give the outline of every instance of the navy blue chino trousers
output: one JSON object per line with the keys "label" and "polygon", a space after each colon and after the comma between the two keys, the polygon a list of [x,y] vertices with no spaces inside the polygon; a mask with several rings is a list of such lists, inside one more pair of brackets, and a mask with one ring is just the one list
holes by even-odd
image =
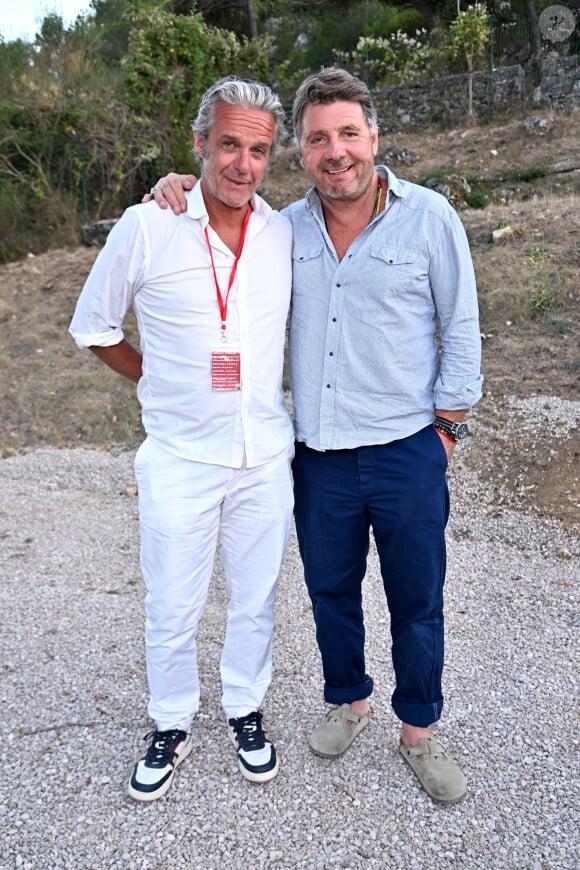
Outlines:
{"label": "navy blue chino trousers", "polygon": [[293,466],[295,495],[295,516],[298,541],[314,615],[318,645],[322,657],[325,701],[336,705],[369,697],[374,684],[365,667],[365,633],[361,586],[365,576],[371,528],[375,538],[391,622],[392,656],[396,682],[391,704],[400,721],[424,728],[440,718],[443,705],[441,683],[444,653],[443,593],[446,565],[445,528],[449,513],[449,494],[446,481],[447,457],[440,438],[431,425],[413,435],[387,444],[321,452],[297,443]]}

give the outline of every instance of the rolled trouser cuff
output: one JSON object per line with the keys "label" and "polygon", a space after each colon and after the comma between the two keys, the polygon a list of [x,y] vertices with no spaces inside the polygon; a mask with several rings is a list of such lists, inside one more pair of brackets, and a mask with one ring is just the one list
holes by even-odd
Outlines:
{"label": "rolled trouser cuff", "polygon": [[403,723],[417,727],[428,727],[440,719],[444,702],[442,697],[437,701],[433,703],[417,704],[407,702],[396,699],[396,689],[392,697],[392,706],[394,711],[397,716]]}
{"label": "rolled trouser cuff", "polygon": [[372,694],[374,686],[373,680],[370,676],[365,674],[364,682],[354,686],[340,687],[332,687],[325,683],[324,688],[324,698],[327,703],[336,704],[351,703],[355,701],[366,699]]}

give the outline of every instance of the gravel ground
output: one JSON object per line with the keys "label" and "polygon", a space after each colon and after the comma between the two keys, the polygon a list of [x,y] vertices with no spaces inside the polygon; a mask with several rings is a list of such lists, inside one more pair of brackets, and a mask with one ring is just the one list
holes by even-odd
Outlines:
{"label": "gravel ground", "polygon": [[469,442],[454,459],[450,479],[452,510],[448,537],[446,707],[436,733],[464,769],[470,786],[466,800],[448,809],[431,803],[397,752],[398,728],[389,700],[393,685],[388,628],[376,555],[372,550],[365,585],[369,670],[376,682],[371,723],[344,757],[333,762],[314,757],[306,746],[307,734],[323,713],[320,665],[294,537],[284,566],[278,600],[273,683],[265,705],[265,721],[282,757],[279,778],[262,787],[242,780],[220,710],[219,663],[226,599],[223,577],[217,568],[200,634],[202,706],[194,726],[196,749],[181,767],[167,796],[150,805],[136,804],[125,795],[126,778],[148,728],[143,642],[143,589],[138,562],[138,525],[131,453],[42,449],[0,462],[1,709],[0,870],[54,868],[179,870],[245,868],[519,868],[565,870],[580,867],[577,729],[570,722],[577,718],[578,538],[554,522],[493,504],[469,463]]}

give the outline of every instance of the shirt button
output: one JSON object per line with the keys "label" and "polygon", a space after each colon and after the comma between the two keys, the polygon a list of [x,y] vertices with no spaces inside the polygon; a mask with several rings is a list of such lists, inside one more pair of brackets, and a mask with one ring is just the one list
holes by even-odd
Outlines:
{"label": "shirt button", "polygon": [[332,351],[330,353],[329,351],[329,356],[331,356],[331,358],[334,354]]}
{"label": "shirt button", "polygon": [[332,387],[330,386],[332,385],[328,384],[325,386],[329,389]]}
{"label": "shirt button", "polygon": [[336,319],[338,318],[334,317],[332,318],[332,322],[336,322],[338,320]]}
{"label": "shirt button", "polygon": [[340,282],[339,284],[338,282],[336,285],[337,288],[340,288],[341,286]]}

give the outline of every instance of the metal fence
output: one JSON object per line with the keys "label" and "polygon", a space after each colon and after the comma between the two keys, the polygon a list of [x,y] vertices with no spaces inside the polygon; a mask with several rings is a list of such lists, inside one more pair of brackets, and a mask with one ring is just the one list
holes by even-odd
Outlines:
{"label": "metal fence", "polygon": [[[497,23],[490,18],[490,42],[489,49],[492,66],[506,66],[518,63],[524,64],[531,58],[532,50],[528,20],[520,19],[510,23]],[[576,28],[561,39],[555,38],[557,34],[552,33],[550,39],[540,31],[542,55],[552,50],[562,55],[580,54],[580,11],[570,9],[570,13],[575,16]]]}

